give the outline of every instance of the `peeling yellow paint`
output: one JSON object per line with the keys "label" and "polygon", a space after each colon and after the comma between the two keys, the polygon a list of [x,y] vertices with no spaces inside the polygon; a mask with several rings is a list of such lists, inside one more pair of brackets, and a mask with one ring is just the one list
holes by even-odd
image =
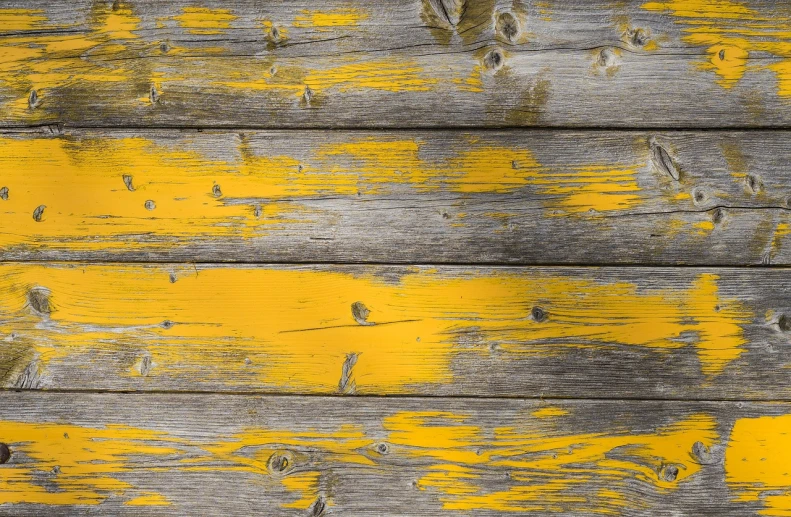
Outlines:
{"label": "peeling yellow paint", "polygon": [[[778,80],[778,95],[791,97],[791,31],[789,25],[791,18],[779,12],[764,15],[740,2],[729,0],[671,0],[662,2],[654,1],[643,4],[642,8],[656,12],[669,12],[676,17],[676,22],[684,25],[682,41],[706,48],[707,59],[698,63],[700,69],[714,72],[719,76],[718,83],[725,88],[732,88],[748,71],[768,69],[774,72]],[[750,54],[769,54],[773,59],[766,65],[761,58],[750,60]]]}
{"label": "peeling yellow paint", "polygon": [[[536,427],[501,427],[486,431],[470,423],[467,416],[445,412],[403,412],[387,417],[383,425],[390,433],[389,440],[392,444],[409,446],[408,455],[437,462],[418,481],[418,489],[438,493],[445,510],[486,510],[507,512],[550,511],[610,513],[617,514],[617,508],[627,505],[628,492],[618,492],[618,486],[635,479],[651,484],[659,491],[672,490],[698,473],[702,466],[690,459],[691,446],[698,440],[708,447],[717,440],[716,421],[708,415],[694,415],[651,433],[604,433],[550,436]],[[487,491],[479,483],[487,474],[500,469],[509,473],[504,490]],[[668,465],[678,469],[676,480],[666,481],[661,472]]]}
{"label": "peeling yellow paint", "polygon": [[181,14],[172,18],[178,22],[181,27],[186,28],[188,33],[192,34],[211,35],[222,34],[227,29],[231,28],[231,23],[238,18],[227,9],[216,9],[201,7],[184,7]]}
{"label": "peeling yellow paint", "polygon": [[725,479],[733,495],[734,501],[761,501],[764,508],[757,513],[762,515],[781,516],[791,515],[791,497],[788,492],[791,487],[791,414],[778,416],[763,416],[752,418],[743,418],[736,421],[731,432],[725,455]]}
{"label": "peeling yellow paint", "polygon": [[[640,289],[627,282],[606,283],[543,273],[527,275],[496,273],[450,275],[419,271],[402,276],[397,283],[368,274],[299,270],[231,268],[209,269],[99,265],[81,267],[11,264],[0,267],[0,334],[35,347],[43,366],[71,355],[118,349],[149,356],[147,378],[189,375],[192,382],[269,386],[285,391],[338,392],[342,369],[349,353],[358,356],[349,374],[360,393],[410,393],[415,386],[454,382],[453,360],[474,354],[488,356],[494,344],[501,354],[556,354],[567,348],[625,346],[667,349],[695,346],[705,375],[716,375],[743,352],[742,326],[752,320],[752,314],[734,300],[719,297],[716,275],[700,274],[687,289]],[[28,292],[37,285],[49,290],[53,309],[45,325],[37,325],[42,317],[29,309]],[[547,321],[533,321],[528,303],[550,308]],[[355,319],[351,306],[360,301],[370,312],[364,325]],[[477,335],[475,343],[459,348],[460,335]],[[139,367],[121,373],[138,376]]]}
{"label": "peeling yellow paint", "polygon": [[[136,457],[154,457],[162,459],[178,454],[179,450],[169,443],[170,439],[163,433],[114,425],[96,429],[64,424],[0,421],[0,433],[5,443],[13,444],[14,454],[23,454],[31,459],[30,463],[15,464],[13,469],[3,468],[0,472],[0,503],[31,503],[57,505],[98,504],[111,495],[135,494],[134,486],[116,477],[129,467],[129,462]],[[167,500],[154,494],[140,494],[129,500],[128,504],[168,505]],[[59,490],[47,490],[40,480],[40,472],[51,473],[50,480]]]}

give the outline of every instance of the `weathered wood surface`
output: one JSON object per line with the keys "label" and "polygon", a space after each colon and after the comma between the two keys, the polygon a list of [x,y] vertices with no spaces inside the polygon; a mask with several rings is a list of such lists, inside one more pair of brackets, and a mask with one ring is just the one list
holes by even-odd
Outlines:
{"label": "weathered wood surface", "polygon": [[285,397],[93,395],[6,393],[0,397],[0,439],[8,448],[0,468],[0,513],[7,515],[72,515],[78,512],[95,515],[445,515],[563,514],[568,515],[788,515],[791,484],[790,404],[581,401],[558,402],[448,399],[357,399]]}
{"label": "weathered wood surface", "polygon": [[15,132],[0,134],[0,258],[7,260],[114,260],[183,261],[575,264],[657,264],[744,265],[791,263],[791,185],[789,133],[783,132],[709,132],[501,131],[338,132],[68,131],[54,134]]}
{"label": "weathered wood surface", "polygon": [[602,126],[641,127],[788,126],[791,122],[791,9],[786,3],[767,0],[574,1],[430,0],[329,0],[314,4],[279,1],[176,1],[10,0],[0,7],[0,126],[31,125],[58,122],[74,125],[315,127],[482,126]]}
{"label": "weathered wood surface", "polygon": [[506,268],[311,266],[306,267],[106,264],[4,264],[0,266],[0,332],[4,387],[57,389],[230,391],[274,393],[605,397],[790,399],[788,348],[791,342],[791,276],[783,269],[652,268]]}

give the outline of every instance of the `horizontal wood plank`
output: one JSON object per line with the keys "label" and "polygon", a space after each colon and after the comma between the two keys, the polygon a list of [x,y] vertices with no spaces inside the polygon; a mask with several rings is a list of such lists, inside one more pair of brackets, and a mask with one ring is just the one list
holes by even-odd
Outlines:
{"label": "horizontal wood plank", "polygon": [[47,260],[439,263],[725,265],[791,264],[791,185],[789,133],[783,132],[683,132],[531,131],[308,132],[75,131],[55,132],[0,133],[0,258],[6,260]]}
{"label": "horizontal wood plank", "polygon": [[791,11],[785,3],[768,0],[575,1],[427,0],[327,0],[318,5],[280,1],[262,3],[251,0],[222,1],[84,0],[9,0],[0,7],[0,126],[36,125],[57,122],[73,125],[132,126],[380,127],[477,126],[608,126],[633,127],[788,126],[791,122],[791,31]]}
{"label": "horizontal wood plank", "polygon": [[0,511],[4,514],[91,515],[332,515],[511,515],[528,513],[575,515],[786,515],[791,485],[789,465],[791,410],[790,404],[643,402],[370,399],[141,395],[7,394],[0,395],[0,487]]}
{"label": "horizontal wood plank", "polygon": [[2,384],[11,388],[126,390],[196,390],[312,394],[403,394],[485,396],[530,396],[766,399],[791,397],[787,349],[791,340],[791,280],[785,270],[662,268],[513,268],[306,266],[302,267],[252,266],[89,264],[70,263],[26,264],[0,264],[0,325]]}

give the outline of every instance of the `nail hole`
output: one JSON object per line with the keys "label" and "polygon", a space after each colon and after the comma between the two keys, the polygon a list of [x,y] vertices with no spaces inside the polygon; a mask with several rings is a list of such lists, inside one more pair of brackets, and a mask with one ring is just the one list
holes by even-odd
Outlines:
{"label": "nail hole", "polygon": [[31,90],[28,100],[29,107],[32,109],[37,107],[39,103],[39,98],[38,94],[36,90]]}
{"label": "nail hole", "polygon": [[152,200],[147,200],[144,205],[146,209],[150,211],[155,209],[156,207],[155,202]]}
{"label": "nail hole", "polygon": [[8,196],[9,190],[7,187],[4,187],[0,188],[0,199],[4,200],[8,200]]}
{"label": "nail hole", "polygon": [[386,443],[382,442],[376,445],[376,449],[379,454],[384,455],[388,454],[390,450],[388,445]]}
{"label": "nail hole", "polygon": [[538,307],[533,307],[531,311],[531,316],[534,321],[538,322],[542,322],[546,320],[548,316],[546,312],[542,308]]}
{"label": "nail hole", "polygon": [[791,318],[789,318],[783,313],[778,319],[777,323],[780,330],[784,332],[791,331]]}
{"label": "nail hole", "polygon": [[220,185],[216,184],[213,186],[212,193],[214,196],[215,197],[221,197],[222,195],[222,193]]}

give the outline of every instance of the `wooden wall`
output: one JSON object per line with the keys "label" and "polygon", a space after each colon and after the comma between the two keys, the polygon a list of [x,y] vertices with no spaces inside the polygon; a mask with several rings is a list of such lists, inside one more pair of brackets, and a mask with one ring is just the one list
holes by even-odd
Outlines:
{"label": "wooden wall", "polygon": [[328,0],[314,3],[277,0],[6,0],[0,11],[0,515],[416,515],[791,515],[791,26],[791,5],[770,0]]}

